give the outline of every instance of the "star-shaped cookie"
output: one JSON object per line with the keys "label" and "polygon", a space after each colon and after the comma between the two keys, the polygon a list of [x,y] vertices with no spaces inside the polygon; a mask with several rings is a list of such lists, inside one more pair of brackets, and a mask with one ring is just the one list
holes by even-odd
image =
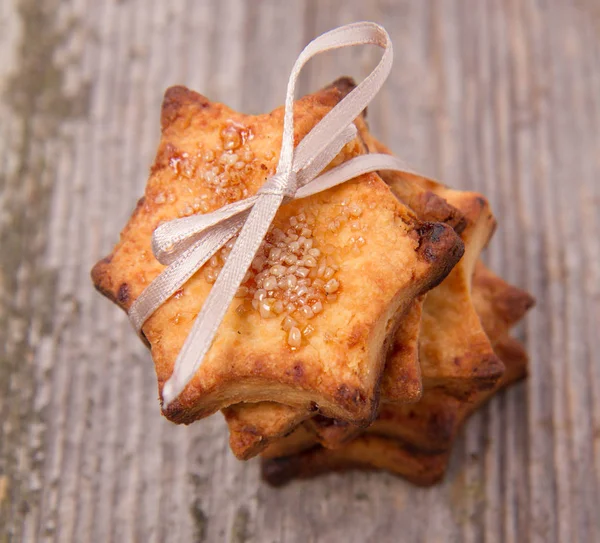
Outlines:
{"label": "star-shaped cookie", "polygon": [[[374,418],[378,405],[378,387],[391,332],[411,303],[459,258],[463,245],[450,226],[421,222],[407,207],[403,206],[377,174],[367,174],[329,190],[282,206],[240,289],[236,303],[230,307],[203,364],[183,392],[163,413],[173,422],[190,423],[227,406],[243,402],[275,401],[302,408],[313,404],[326,416],[365,425]],[[151,253],[151,235],[159,224],[178,217],[213,211],[230,202],[253,195],[275,170],[281,141],[283,108],[264,115],[245,116],[181,86],[166,91],[161,117],[162,137],[146,190],[111,254],[95,266],[91,274],[97,288],[126,311],[163,268]],[[231,247],[226,246],[145,322],[142,331],[152,350],[160,391],[172,373],[175,360]],[[343,96],[335,87],[298,100],[294,105],[296,145]],[[360,153],[357,139],[344,147],[332,166]]]}
{"label": "star-shaped cookie", "polygon": [[[275,439],[288,434],[303,420],[311,418],[308,423],[319,437],[322,443],[328,446],[338,446],[360,431],[360,426],[314,414],[309,408],[301,409],[285,405],[276,405],[273,401],[260,404],[241,404],[231,406],[223,410],[230,432],[230,448],[239,459],[248,459],[257,454]],[[411,305],[403,317],[386,364],[381,386],[382,401],[390,403],[410,403],[419,399],[421,392],[421,377],[418,359],[418,342],[423,302],[421,297]],[[408,203],[420,220],[442,222],[453,227],[455,231],[462,232],[467,224],[461,212],[430,190],[422,187],[420,182],[414,182],[410,175],[407,182],[400,178],[395,179],[396,194],[403,203]],[[363,151],[368,152],[367,142],[370,137],[363,115],[356,120]],[[347,78],[341,78],[323,91],[333,88],[339,89],[344,95],[353,87],[353,82]],[[439,185],[432,183],[438,190]]]}

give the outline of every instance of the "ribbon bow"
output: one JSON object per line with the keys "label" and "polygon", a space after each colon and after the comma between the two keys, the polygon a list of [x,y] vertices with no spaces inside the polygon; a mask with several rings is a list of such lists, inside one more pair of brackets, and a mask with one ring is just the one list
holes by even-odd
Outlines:
{"label": "ribbon bow", "polygon": [[[309,43],[296,60],[288,82],[286,98],[281,152],[276,172],[261,188],[256,195],[223,207],[215,212],[172,220],[159,226],[153,233],[152,248],[157,260],[168,267],[140,294],[129,310],[129,317],[138,334],[147,318],[180,288],[222,247],[235,236],[239,235],[176,360],[173,373],[161,391],[165,408],[181,393],[197,371],[211,346],[218,329],[280,206],[287,201],[306,197],[328,189],[365,173],[380,170],[397,170],[413,173],[397,158],[382,154],[372,154],[356,157],[323,174],[318,175],[356,135],[355,120],[381,88],[391,69],[393,55],[391,42],[386,31],[375,23],[361,22],[340,27],[324,34]],[[384,50],[381,60],[372,72],[319,122],[294,149],[293,105],[296,82],[302,68],[309,59],[325,51],[363,44],[375,44]]]}

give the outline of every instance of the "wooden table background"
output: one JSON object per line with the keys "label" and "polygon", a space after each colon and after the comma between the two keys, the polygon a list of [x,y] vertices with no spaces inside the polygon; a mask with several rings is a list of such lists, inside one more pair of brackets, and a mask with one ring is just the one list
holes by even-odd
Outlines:
{"label": "wooden table background", "polygon": [[[1,0],[0,5],[0,297],[0,438],[0,541],[119,542],[198,541],[261,542],[459,542],[600,542],[600,152],[600,4],[598,0],[256,1],[230,0]],[[365,19],[383,22],[394,40],[396,62],[390,80],[368,111],[373,131],[412,165],[455,186],[487,193],[499,219],[499,226],[486,260],[507,279],[534,292],[539,304],[518,331],[531,353],[531,379],[497,398],[473,418],[457,445],[445,483],[430,489],[417,489],[389,475],[356,473],[301,482],[276,491],[259,482],[257,462],[239,463],[228,450],[226,430],[220,414],[186,428],[170,424],[160,416],[152,361],[120,312],[92,290],[88,272],[95,260],[108,252],[142,191],[157,142],[160,101],[165,87],[179,82],[246,112],[264,112],[282,103],[290,65],[308,40],[338,24]],[[343,74],[363,77],[378,58],[375,49],[353,50],[320,58],[309,65],[301,90],[315,89]]]}

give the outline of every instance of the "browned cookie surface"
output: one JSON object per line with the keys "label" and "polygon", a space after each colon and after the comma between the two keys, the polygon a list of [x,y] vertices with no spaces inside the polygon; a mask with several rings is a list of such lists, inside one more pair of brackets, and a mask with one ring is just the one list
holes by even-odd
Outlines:
{"label": "browned cookie surface", "polygon": [[[270,400],[304,408],[315,402],[326,415],[364,425],[374,417],[378,402],[378,388],[387,348],[386,339],[397,318],[437,276],[445,261],[455,261],[463,246],[450,227],[424,223],[396,199],[377,174],[368,174],[309,198],[282,206],[237,298],[228,311],[211,348],[198,372],[177,400],[164,413],[175,422],[189,423],[234,403]],[[281,140],[283,109],[259,116],[245,116],[180,86],[167,90],[163,106],[161,142],[145,192],[112,253],[95,266],[92,275],[98,289],[126,310],[163,268],[152,255],[150,243],[153,230],[162,222],[197,212],[208,212],[255,193],[275,169]],[[151,345],[160,390],[173,371],[174,362],[230,249],[225,248],[149,318],[142,330]],[[334,88],[300,99],[295,105],[295,139],[296,144],[339,100],[342,93]],[[333,164],[357,155],[360,151],[357,141],[345,147]],[[308,291],[294,297],[295,289],[305,286]]]}
{"label": "browned cookie surface", "polygon": [[[496,351],[508,369],[494,390],[479,396],[477,402],[473,404],[462,402],[457,406],[445,405],[446,410],[453,414],[452,424],[436,430],[446,432],[446,447],[436,450],[423,449],[411,441],[400,438],[393,432],[387,432],[385,426],[378,425],[380,418],[362,435],[336,449],[328,449],[315,444],[314,436],[305,429],[297,431],[288,438],[268,448],[262,460],[262,476],[270,485],[279,486],[297,478],[307,478],[331,472],[355,469],[366,470],[385,470],[402,477],[417,485],[427,486],[438,482],[445,473],[450,455],[450,447],[460,426],[471,413],[489,399],[497,391],[526,376],[527,355],[518,341],[506,335],[497,342]],[[438,409],[433,403],[423,403],[423,421],[427,420],[426,414]],[[456,398],[445,396],[448,401],[459,402]]]}

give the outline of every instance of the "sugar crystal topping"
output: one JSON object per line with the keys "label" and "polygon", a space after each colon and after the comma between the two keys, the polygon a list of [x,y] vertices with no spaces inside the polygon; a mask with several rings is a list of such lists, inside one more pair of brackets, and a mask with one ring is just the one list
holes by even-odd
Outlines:
{"label": "sugar crystal topping", "polygon": [[[316,330],[310,321],[323,312],[327,305],[337,300],[341,286],[337,273],[340,267],[334,255],[339,252],[331,243],[318,247],[314,234],[317,228],[325,234],[334,235],[343,227],[348,226],[354,234],[344,251],[356,255],[366,242],[360,233],[362,208],[354,203],[342,202],[339,213],[326,224],[317,226],[315,215],[302,209],[287,219],[285,229],[271,227],[260,247],[237,293],[239,316],[254,311],[265,319],[278,319],[291,349],[300,348],[303,340]],[[276,156],[273,152],[259,160],[249,146],[253,134],[245,127],[229,122],[220,131],[220,143],[216,149],[199,149],[196,154],[182,153],[172,156],[168,163],[177,175],[200,181],[211,190],[179,208],[179,217],[199,212],[206,213],[226,204],[250,196],[243,180],[258,167],[264,168],[264,160],[270,161]],[[205,280],[211,284],[215,282],[235,242],[235,237],[208,261],[202,270]],[[162,193],[155,196],[155,203],[173,202],[173,196]]]}

